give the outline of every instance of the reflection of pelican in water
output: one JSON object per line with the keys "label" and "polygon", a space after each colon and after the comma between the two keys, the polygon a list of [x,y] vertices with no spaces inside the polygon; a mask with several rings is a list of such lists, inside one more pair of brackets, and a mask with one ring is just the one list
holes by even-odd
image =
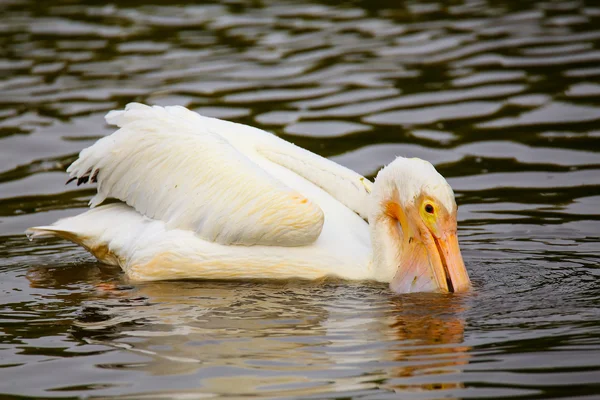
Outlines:
{"label": "reflection of pelican in water", "polygon": [[[110,346],[144,356],[147,360],[127,367],[144,373],[147,379],[169,380],[184,374],[189,386],[180,389],[193,394],[247,395],[254,394],[317,395],[326,393],[382,389],[396,392],[458,388],[462,383],[443,378],[445,373],[459,370],[467,361],[469,348],[462,345],[464,324],[460,316],[463,307],[461,297],[441,295],[390,297],[379,284],[341,284],[334,282],[311,283],[303,282],[205,282],[160,282],[140,284],[128,290],[101,292],[85,301],[80,317],[75,323],[73,334],[78,339]],[[44,285],[43,272],[29,274],[36,278],[36,286]]]}
{"label": "reflection of pelican in water", "polygon": [[392,379],[385,385],[399,392],[406,390],[444,390],[464,387],[462,382],[455,382],[451,379],[445,379],[444,374],[461,372],[460,366],[467,364],[470,357],[468,353],[471,348],[462,344],[464,340],[464,320],[457,315],[464,311],[464,307],[459,300],[443,296],[412,296],[396,302],[396,321],[391,326],[399,343],[394,352],[394,359],[404,365],[395,369],[393,376],[400,379]]}

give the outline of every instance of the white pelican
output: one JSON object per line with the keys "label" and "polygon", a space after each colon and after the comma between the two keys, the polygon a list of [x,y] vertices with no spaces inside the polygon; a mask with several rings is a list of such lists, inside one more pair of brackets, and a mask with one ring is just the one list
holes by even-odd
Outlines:
{"label": "white pelican", "polygon": [[[468,290],[470,283],[458,245],[456,216],[457,208],[452,188],[430,163],[416,158],[398,158],[379,172],[374,183],[348,169],[259,129],[200,115],[181,106],[163,107],[131,103],[124,110],[108,112],[106,121],[121,128],[82,151],[67,171],[78,183],[97,182],[97,193],[90,201],[91,209],[83,214],[57,221],[52,225],[29,228],[28,237],[58,236],[83,246],[101,262],[121,266],[130,279],[140,281],[190,278],[211,279],[293,278],[312,279],[333,275],[344,279],[389,282],[391,289],[401,293],[430,291],[455,292]],[[123,202],[95,207],[108,198],[115,198]]]}

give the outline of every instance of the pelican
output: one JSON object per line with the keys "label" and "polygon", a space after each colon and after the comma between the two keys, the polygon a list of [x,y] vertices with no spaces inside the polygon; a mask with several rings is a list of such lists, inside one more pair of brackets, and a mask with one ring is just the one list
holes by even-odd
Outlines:
{"label": "pelican", "polygon": [[[89,202],[91,209],[79,215],[59,220],[52,225],[33,227],[26,231],[29,238],[57,236],[81,245],[103,263],[121,266],[128,278],[134,281],[189,279],[317,279],[330,276],[351,280],[373,280],[388,283],[394,292],[459,292],[468,290],[470,283],[457,240],[457,208],[452,188],[428,161],[399,157],[379,171],[374,183],[353,171],[257,128],[200,115],[181,106],[162,107],[131,103],[125,109],[108,112],[106,122],[120,128],[82,151],[66,171],[77,184],[97,182],[97,193]],[[100,205],[108,198],[121,201]]]}

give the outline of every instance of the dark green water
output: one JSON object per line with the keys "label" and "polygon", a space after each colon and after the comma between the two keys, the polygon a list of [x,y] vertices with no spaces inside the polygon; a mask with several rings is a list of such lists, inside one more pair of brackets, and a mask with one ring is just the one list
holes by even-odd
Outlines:
{"label": "dark green water", "polygon": [[[310,2],[229,1],[221,5],[124,0],[117,5],[101,2],[4,0],[0,5],[0,289],[0,398],[7,398],[231,398],[372,399],[487,398],[600,398],[600,4],[592,1],[405,1]],[[184,282],[129,284],[117,269],[98,264],[81,249],[59,240],[29,243],[22,231],[82,211],[94,190],[65,186],[65,168],[82,148],[111,131],[103,123],[104,113],[132,101],[185,105],[200,112],[258,126],[370,176],[397,155],[423,157],[434,163],[455,189],[459,206],[460,240],[474,286],[473,293],[457,296],[391,294],[383,284],[338,282]]]}

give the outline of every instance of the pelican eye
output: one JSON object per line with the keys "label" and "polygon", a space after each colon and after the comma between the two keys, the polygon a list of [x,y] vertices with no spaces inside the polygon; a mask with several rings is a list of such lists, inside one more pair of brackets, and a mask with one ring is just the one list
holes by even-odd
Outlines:
{"label": "pelican eye", "polygon": [[425,209],[426,212],[430,214],[434,214],[434,207],[430,204],[426,204]]}

